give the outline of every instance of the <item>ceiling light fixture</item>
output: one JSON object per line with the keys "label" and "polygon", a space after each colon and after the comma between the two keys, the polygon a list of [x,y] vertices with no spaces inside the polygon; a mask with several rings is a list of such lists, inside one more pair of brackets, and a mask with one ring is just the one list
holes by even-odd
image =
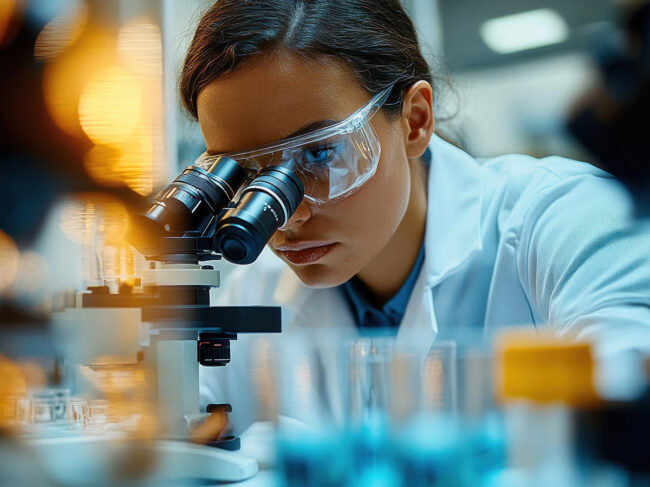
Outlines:
{"label": "ceiling light fixture", "polygon": [[488,47],[499,54],[508,54],[563,42],[569,38],[569,28],[565,20],[557,11],[549,9],[538,9],[530,11],[497,18],[483,22],[480,27],[480,33],[481,37]]}

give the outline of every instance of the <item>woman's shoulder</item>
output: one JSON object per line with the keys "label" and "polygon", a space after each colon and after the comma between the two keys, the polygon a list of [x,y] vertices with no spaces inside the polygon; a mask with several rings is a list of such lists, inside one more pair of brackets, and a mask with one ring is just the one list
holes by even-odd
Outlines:
{"label": "woman's shoulder", "polygon": [[[464,211],[474,201],[475,212],[480,210],[481,219],[497,218],[501,227],[519,222],[535,206],[545,207],[564,195],[592,193],[594,198],[599,198],[616,207],[628,207],[625,189],[613,176],[592,164],[557,156],[540,158],[519,154],[510,154],[487,158],[476,158],[439,137],[434,137],[429,147],[433,155],[429,181],[429,196],[435,207],[454,208],[454,204]],[[572,198],[563,198],[568,203]],[[444,197],[445,201],[436,201]],[[562,202],[555,207],[563,206]]]}
{"label": "woman's shoulder", "polygon": [[517,227],[519,234],[532,233],[534,229],[548,224],[548,220],[561,221],[568,227],[573,222],[599,222],[597,226],[610,225],[614,227],[628,222],[633,211],[633,203],[629,193],[620,181],[605,171],[589,163],[556,156],[537,158],[520,155],[508,155],[485,160],[482,166],[491,176],[486,177],[500,181],[500,190],[495,190],[492,196],[500,201],[499,219],[502,223],[502,230],[507,227]]}
{"label": "woman's shoulder", "polygon": [[[593,198],[608,200],[613,204],[627,206],[626,192],[622,185],[614,176],[590,163],[559,156],[551,156],[539,158],[518,154],[510,154],[484,159],[477,159],[485,180],[495,182],[491,189],[497,194],[502,193],[503,200],[509,202],[508,207],[533,205],[537,203],[545,204],[564,195],[575,193],[593,192]],[[490,187],[489,183],[485,186]]]}
{"label": "woman's shoulder", "polygon": [[603,180],[615,180],[612,175],[590,163],[559,156],[551,156],[540,158],[519,154],[509,154],[500,156],[479,160],[485,171],[500,175],[508,179],[511,184],[517,184],[523,187],[533,184],[541,184],[545,185],[560,184],[572,179]]}
{"label": "woman's shoulder", "polygon": [[[443,175],[445,183],[452,186],[451,191],[464,195],[464,205],[469,201],[468,192],[479,194],[481,221],[494,220],[502,233],[512,228],[516,234],[526,222],[538,222],[542,214],[561,214],[568,218],[585,213],[593,214],[602,213],[603,209],[621,219],[627,219],[631,211],[631,199],[624,186],[610,174],[590,163],[557,156],[538,158],[520,154],[510,154],[487,158],[476,158],[438,138],[432,144],[434,166],[436,151],[443,170],[438,169],[438,176]],[[433,194],[442,183],[430,180],[429,194]]]}
{"label": "woman's shoulder", "polygon": [[444,173],[446,182],[454,181],[465,186],[469,183],[474,183],[478,186],[496,191],[506,191],[512,194],[521,194],[528,190],[536,191],[545,186],[564,185],[567,181],[576,182],[583,180],[595,181],[602,180],[615,182],[614,176],[590,163],[557,156],[552,156],[539,158],[522,154],[508,154],[491,157],[474,157],[464,150],[437,136],[433,136],[429,148],[433,155],[433,170]]}

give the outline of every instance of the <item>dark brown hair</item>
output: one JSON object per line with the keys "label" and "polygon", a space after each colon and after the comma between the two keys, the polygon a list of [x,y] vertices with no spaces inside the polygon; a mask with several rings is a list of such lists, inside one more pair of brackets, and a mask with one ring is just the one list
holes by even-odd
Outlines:
{"label": "dark brown hair", "polygon": [[383,109],[389,117],[401,113],[403,95],[414,82],[425,80],[433,84],[429,66],[422,56],[413,24],[397,0],[218,0],[201,18],[184,62],[180,82],[180,90],[183,102],[188,111],[196,118],[198,93],[208,84],[219,77],[232,71],[236,66],[252,56],[271,50],[288,50],[309,59],[328,57],[344,61],[353,71],[363,88],[373,95],[392,85],[393,89]]}

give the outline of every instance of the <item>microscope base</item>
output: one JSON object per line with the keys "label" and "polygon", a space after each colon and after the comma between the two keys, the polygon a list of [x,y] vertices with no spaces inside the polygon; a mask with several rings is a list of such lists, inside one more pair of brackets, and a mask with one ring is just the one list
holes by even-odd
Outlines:
{"label": "microscope base", "polygon": [[258,471],[257,461],[239,454],[208,446],[177,442],[158,442],[155,448],[159,461],[159,467],[164,471],[158,471],[156,477],[161,479],[185,478],[206,479],[216,481],[227,481],[232,482],[244,480],[254,476]]}
{"label": "microscope base", "polygon": [[111,436],[83,436],[37,439],[28,440],[27,445],[34,455],[44,474],[52,479],[65,485],[77,486],[86,485],[94,479],[103,479],[98,485],[112,485],[111,476],[115,475],[119,478],[123,473],[115,470],[117,460],[127,458],[151,458],[152,462],[143,462],[143,471],[138,476],[138,480],[150,485],[180,481],[196,480],[218,482],[236,482],[251,478],[257,474],[259,469],[256,461],[243,455],[207,446],[178,441],[156,441],[149,444],[137,444],[124,441],[125,437]]}

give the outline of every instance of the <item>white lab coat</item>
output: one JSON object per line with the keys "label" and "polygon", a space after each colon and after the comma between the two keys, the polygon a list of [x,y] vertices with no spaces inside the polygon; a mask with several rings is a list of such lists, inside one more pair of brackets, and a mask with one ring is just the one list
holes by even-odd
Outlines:
{"label": "white lab coat", "polygon": [[[425,239],[425,261],[409,302],[396,339],[426,351],[437,337],[452,337],[462,328],[474,328],[489,333],[507,325],[554,326],[558,333],[575,332],[581,337],[595,339],[597,354],[611,354],[634,347],[650,351],[650,226],[633,220],[633,205],[625,189],[607,173],[591,165],[558,157],[538,159],[520,155],[508,155],[480,162],[435,135],[430,144],[432,155],[428,181],[428,210]],[[334,335],[341,341],[358,333],[349,306],[338,289],[309,289],[278,259],[266,250],[254,265],[239,268],[218,293],[218,303],[233,305],[282,305],[283,338],[300,331],[316,336],[329,329],[328,338],[321,340],[330,344]],[[252,337],[241,335],[232,345],[232,363],[225,369],[204,368],[201,372],[201,403],[230,401],[234,409],[233,422],[240,431],[262,414],[255,389],[260,370],[250,371],[260,352],[251,352]],[[335,356],[322,357],[326,376]],[[330,388],[338,388],[334,374],[326,379]],[[292,354],[291,348],[282,348],[282,355]]]}

